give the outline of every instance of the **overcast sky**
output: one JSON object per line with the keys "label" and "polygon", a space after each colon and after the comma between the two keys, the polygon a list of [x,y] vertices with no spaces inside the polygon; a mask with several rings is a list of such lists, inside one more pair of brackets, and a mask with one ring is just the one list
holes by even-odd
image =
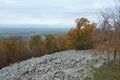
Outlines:
{"label": "overcast sky", "polygon": [[96,20],[96,14],[98,14],[100,10],[100,9],[112,6],[114,6],[114,0],[0,0],[0,24],[34,24],[51,25],[73,25],[76,18],[85,17],[91,20],[92,21]]}

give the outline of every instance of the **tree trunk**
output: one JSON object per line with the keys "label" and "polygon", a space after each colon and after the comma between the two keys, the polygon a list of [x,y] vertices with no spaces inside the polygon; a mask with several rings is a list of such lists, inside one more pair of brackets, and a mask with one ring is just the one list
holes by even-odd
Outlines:
{"label": "tree trunk", "polygon": [[108,54],[107,58],[108,56],[108,63],[110,63],[110,54],[109,56],[110,52],[109,50],[107,52]]}
{"label": "tree trunk", "polygon": [[8,51],[5,56],[6,56],[5,65],[11,64],[10,63],[10,61],[8,53],[9,55]]}
{"label": "tree trunk", "polygon": [[114,49],[114,64],[116,61],[117,51],[118,50]]}

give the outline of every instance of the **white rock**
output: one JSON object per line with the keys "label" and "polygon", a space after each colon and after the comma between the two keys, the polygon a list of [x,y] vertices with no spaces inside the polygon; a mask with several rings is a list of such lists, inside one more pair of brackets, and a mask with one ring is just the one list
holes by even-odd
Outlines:
{"label": "white rock", "polygon": [[[103,54],[93,57],[92,54],[91,54],[86,51],[80,51],[70,50],[68,51],[57,52],[55,53],[50,55],[46,55],[41,57],[33,58],[23,61],[19,62],[21,63],[16,63],[7,67],[4,68],[0,70],[0,80],[14,80],[12,79],[21,80],[30,80],[28,79],[37,80],[60,80],[64,78],[66,80],[74,80],[76,76],[81,78],[81,80],[85,80],[82,78],[86,76],[90,76],[93,74],[89,71],[92,69],[91,66],[95,68],[99,68],[101,66],[105,63],[107,62],[106,56]],[[80,77],[81,76],[83,77]]]}

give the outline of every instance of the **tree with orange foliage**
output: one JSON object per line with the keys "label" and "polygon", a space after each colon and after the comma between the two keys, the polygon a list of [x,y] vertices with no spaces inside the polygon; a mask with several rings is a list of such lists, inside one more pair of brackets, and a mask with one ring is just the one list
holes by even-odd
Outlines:
{"label": "tree with orange foliage", "polygon": [[112,9],[108,8],[110,9],[104,9],[100,14],[100,22],[98,23],[101,23],[98,31],[96,31],[94,35],[97,35],[92,39],[96,38],[95,39],[94,41],[96,46],[95,47],[100,50],[105,52],[105,50],[108,55],[108,62],[110,62],[109,60],[109,56],[112,52],[113,54],[114,62],[116,62],[116,58],[118,53],[120,53],[120,34],[119,36],[120,32],[120,23],[119,25],[120,21],[120,16],[119,18],[120,14],[120,7],[116,5],[116,8]]}
{"label": "tree with orange foliage", "polygon": [[39,49],[39,54],[40,56],[44,55],[48,53],[48,50],[46,46],[45,41],[43,41],[40,46]]}
{"label": "tree with orange foliage", "polygon": [[[5,60],[3,60],[5,65],[9,64],[10,62],[10,55],[9,50],[10,52],[10,48],[11,47],[7,46],[11,44],[7,41],[1,41],[1,53],[5,54],[3,55],[4,59]],[[2,55],[1,54],[1,56],[2,56]]]}
{"label": "tree with orange foliage", "polygon": [[87,49],[92,48],[92,38],[91,40],[92,36],[92,33],[94,29],[96,26],[96,24],[94,23],[91,24],[89,20],[85,18],[82,18],[78,19],[75,21],[77,24],[76,28],[72,28],[67,34],[66,37],[67,35],[67,41],[68,39],[66,47],[69,49]]}
{"label": "tree with orange foliage", "polygon": [[21,37],[18,37],[14,36],[12,37],[11,37],[5,40],[1,41],[1,45],[2,53],[4,53],[6,61],[6,64],[12,63],[16,61],[20,61],[18,60],[22,59],[23,55],[22,57],[24,49],[24,44]]}
{"label": "tree with orange foliage", "polygon": [[93,34],[93,38],[94,46],[95,50],[99,53],[107,53],[108,60],[108,64],[110,61],[110,55],[113,51],[115,46],[115,39],[114,34],[114,30],[108,29],[104,31],[100,29],[96,30],[95,30]]}
{"label": "tree with orange foliage", "polygon": [[57,51],[61,51],[66,50],[66,46],[65,48],[66,44],[66,39],[65,35],[60,35],[56,37],[57,45]]}

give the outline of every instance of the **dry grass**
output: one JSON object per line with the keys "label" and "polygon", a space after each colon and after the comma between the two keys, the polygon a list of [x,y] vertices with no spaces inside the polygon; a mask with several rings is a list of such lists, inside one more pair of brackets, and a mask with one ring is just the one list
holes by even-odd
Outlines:
{"label": "dry grass", "polygon": [[94,74],[94,80],[120,80],[120,65],[116,65],[108,64],[96,70]]}

